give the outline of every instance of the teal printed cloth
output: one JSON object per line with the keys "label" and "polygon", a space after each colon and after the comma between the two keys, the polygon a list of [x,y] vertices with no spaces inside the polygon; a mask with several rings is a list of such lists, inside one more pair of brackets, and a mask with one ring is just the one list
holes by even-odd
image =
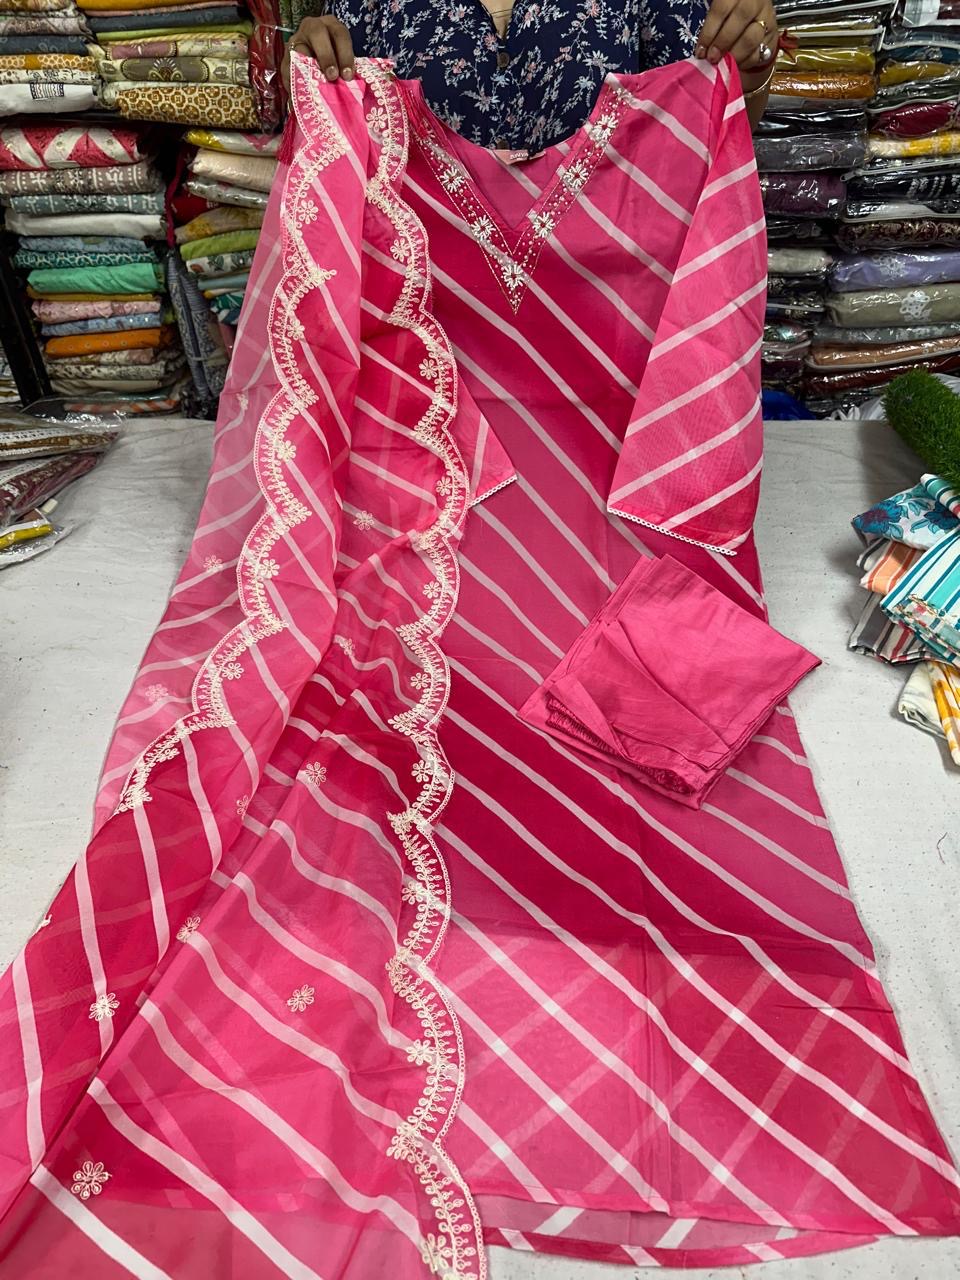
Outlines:
{"label": "teal printed cloth", "polygon": [[93,254],[106,253],[126,253],[139,252],[144,249],[144,241],[128,237],[100,236],[20,236],[19,241],[19,248],[37,252],[81,252]]}
{"label": "teal printed cloth", "polygon": [[[892,540],[923,550],[929,549],[960,526],[960,498],[940,477],[925,474],[919,484],[892,496],[854,518],[851,524],[866,544],[878,539]],[[953,508],[950,504],[951,495],[954,501]]]}
{"label": "teal printed cloth", "polygon": [[38,216],[74,213],[78,214],[121,213],[163,213],[165,209],[165,195],[163,191],[148,193],[112,193],[106,192],[89,195],[81,194],[24,194],[7,196],[3,202],[13,210],[20,213]]}
{"label": "teal printed cloth", "polygon": [[157,262],[156,254],[142,247],[139,251],[133,253],[113,252],[95,254],[75,251],[41,252],[25,249],[18,251],[14,258],[14,265],[21,270],[64,268],[120,266],[132,263]]}
{"label": "teal printed cloth", "polygon": [[960,665],[960,526],[924,553],[916,563],[882,600],[881,606],[887,617],[910,628],[943,661]]}

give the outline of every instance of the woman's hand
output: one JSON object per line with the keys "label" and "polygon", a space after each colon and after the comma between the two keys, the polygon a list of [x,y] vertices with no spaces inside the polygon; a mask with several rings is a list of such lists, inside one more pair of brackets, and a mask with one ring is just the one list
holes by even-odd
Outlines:
{"label": "woman's hand", "polygon": [[287,52],[282,65],[283,81],[289,92],[290,84],[290,52],[297,51],[315,58],[326,78],[332,82],[340,78],[346,81],[353,79],[355,72],[353,47],[349,30],[334,17],[323,16],[304,19],[288,43]]}
{"label": "woman's hand", "polygon": [[761,80],[770,69],[772,59],[776,52],[778,36],[777,19],[771,0],[713,0],[698,38],[697,57],[705,58],[716,66],[725,54],[730,52],[741,71],[745,90],[753,87],[752,81]]}

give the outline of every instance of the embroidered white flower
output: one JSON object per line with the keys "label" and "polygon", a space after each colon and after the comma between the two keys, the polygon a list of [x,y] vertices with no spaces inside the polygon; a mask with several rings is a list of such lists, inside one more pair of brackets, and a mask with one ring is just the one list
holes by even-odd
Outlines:
{"label": "embroidered white flower", "polygon": [[318,216],[319,210],[315,202],[309,199],[304,201],[299,207],[299,216],[301,223],[306,224],[314,222]]}
{"label": "embroidered white flower", "polygon": [[501,272],[505,283],[509,289],[514,290],[518,289],[524,282],[525,278],[525,274],[521,265],[512,259],[508,259],[501,264]]}
{"label": "embroidered white flower", "polygon": [[401,892],[401,896],[403,901],[410,905],[417,905],[429,899],[429,891],[419,881],[413,880],[406,880],[403,885]]}
{"label": "embroidered white flower", "polygon": [[431,581],[424,585],[423,589],[423,593],[428,599],[436,600],[442,595],[442,588],[440,583],[436,581]]}
{"label": "embroidered white flower", "polygon": [[374,516],[368,510],[358,511],[354,518],[354,525],[362,531],[368,531],[374,526],[375,522]]}
{"label": "embroidered white flower", "polygon": [[575,193],[581,189],[588,179],[589,172],[585,164],[581,161],[576,161],[567,166],[562,175],[562,180],[567,189]]}
{"label": "embroidered white flower", "polygon": [[471,232],[476,240],[481,244],[488,243],[495,231],[495,226],[490,217],[486,215],[482,215],[473,221],[470,225]]}
{"label": "embroidered white flower", "polygon": [[419,690],[428,687],[429,683],[429,679],[424,672],[416,672],[410,679],[410,683],[412,687]]}
{"label": "embroidered white flower", "polygon": [[80,1169],[74,1172],[71,1192],[84,1200],[100,1194],[104,1185],[111,1176],[106,1170],[102,1162],[93,1162],[88,1160],[83,1162]]}
{"label": "embroidered white flower", "polygon": [[249,406],[249,395],[246,391],[238,393],[238,402],[242,412],[246,412]]}
{"label": "embroidered white flower", "polygon": [[424,761],[417,761],[412,767],[411,772],[415,780],[421,783],[427,783],[433,778],[434,772],[433,766]]}
{"label": "embroidered white flower", "polygon": [[245,818],[249,807],[250,797],[245,794],[238,798],[236,802],[236,813],[242,822]]}
{"label": "embroidered white flower", "polygon": [[454,1253],[452,1245],[446,1236],[442,1234],[435,1235],[431,1233],[422,1241],[420,1247],[423,1260],[433,1274],[445,1280],[453,1274],[452,1270],[454,1258]]}
{"label": "embroidered white flower", "polygon": [[341,636],[334,636],[333,641],[345,654],[352,658],[354,655],[354,648],[353,641],[348,638]]}
{"label": "embroidered white flower", "polygon": [[215,555],[208,555],[203,562],[203,568],[208,572],[219,572],[223,567],[223,562],[221,558]]}
{"label": "embroidered white flower", "polygon": [[104,1018],[112,1019],[120,1003],[114,993],[100,994],[90,1006],[88,1017],[100,1023]]}
{"label": "embroidered white flower", "polygon": [[164,685],[159,683],[149,685],[143,689],[144,696],[153,703],[157,703],[165,699],[170,696],[168,688]]}
{"label": "embroidered white flower", "polygon": [[608,112],[600,116],[598,120],[587,128],[588,135],[594,144],[601,147],[605,147],[609,141],[617,126],[617,118],[615,114]]}
{"label": "embroidered white flower", "polygon": [[423,1066],[432,1062],[436,1055],[434,1047],[427,1041],[420,1040],[412,1042],[407,1048],[406,1052],[409,1062],[415,1065]]}
{"label": "embroidered white flower", "polygon": [[436,381],[440,373],[440,369],[438,363],[430,357],[422,361],[419,366],[419,370],[421,377],[431,381]]}
{"label": "embroidered white flower", "polygon": [[276,561],[271,558],[265,558],[254,565],[253,572],[255,577],[259,580],[263,581],[275,578],[280,573],[280,568]]}
{"label": "embroidered white flower", "polygon": [[545,239],[551,235],[556,225],[555,220],[549,213],[538,212],[534,212],[529,215],[530,220],[537,235]]}
{"label": "embroidered white flower", "polygon": [[461,169],[455,165],[449,164],[440,175],[440,181],[446,191],[450,193],[456,193],[464,184],[465,180],[465,175]]}
{"label": "embroidered white flower", "polygon": [[294,316],[289,319],[288,329],[291,336],[298,341],[302,340],[305,334],[305,328],[299,317]]}
{"label": "embroidered white flower", "polygon": [[314,1003],[315,995],[315,989],[311,986],[305,985],[296,989],[287,1001],[288,1007],[294,1012],[304,1012],[306,1008]]}
{"label": "embroidered white flower", "polygon": [[396,239],[391,246],[391,256],[398,262],[402,263],[408,261],[409,253],[407,246],[401,240]]}
{"label": "embroidered white flower", "polygon": [[453,483],[449,475],[444,475],[436,484],[435,488],[437,493],[442,496],[448,496],[452,491],[453,487]]}
{"label": "embroidered white flower", "polygon": [[200,916],[191,916],[186,919],[178,931],[176,937],[177,941],[183,942],[187,942],[196,931],[201,922]]}
{"label": "embroidered white flower", "polygon": [[244,669],[242,664],[236,661],[232,661],[223,664],[220,670],[221,678],[229,681],[238,679],[243,675]]}
{"label": "embroidered white flower", "polygon": [[275,448],[275,454],[279,461],[290,463],[296,456],[296,446],[290,441],[285,439],[278,442]]}
{"label": "embroidered white flower", "polygon": [[316,786],[321,786],[327,781],[327,767],[322,765],[318,762],[313,762],[305,767],[304,772],[306,778]]}
{"label": "embroidered white flower", "polygon": [[366,115],[366,122],[368,127],[371,132],[382,133],[386,131],[388,124],[386,111],[380,107],[375,107]]}

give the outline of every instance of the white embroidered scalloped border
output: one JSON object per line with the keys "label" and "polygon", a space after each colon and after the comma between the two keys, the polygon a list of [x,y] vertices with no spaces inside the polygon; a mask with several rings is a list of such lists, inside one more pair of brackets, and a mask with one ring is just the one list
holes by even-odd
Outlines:
{"label": "white embroidered scalloped border", "polygon": [[[469,499],[466,469],[449,429],[456,411],[457,370],[449,341],[430,313],[426,229],[393,189],[406,166],[409,143],[405,113],[400,109],[387,65],[360,60],[357,71],[376,97],[377,129],[383,141],[377,172],[368,182],[367,197],[392,223],[396,233],[395,256],[404,263],[404,283],[391,320],[420,337],[427,352],[420,373],[434,382],[430,406],[412,434],[443,461],[446,473],[438,492],[445,500],[435,525],[411,541],[430,561],[437,587],[428,597],[432,606],[418,621],[398,628],[398,634],[420,661],[424,678],[420,702],[389,722],[414,741],[429,767],[418,799],[404,813],[387,815],[415,875],[403,896],[415,909],[415,919],[387,968],[392,987],[417,1015],[424,1035],[408,1052],[411,1062],[427,1068],[420,1100],[394,1135],[387,1154],[411,1164],[434,1212],[436,1231],[425,1234],[420,1247],[425,1265],[443,1280],[485,1280],[487,1269],[479,1217],[471,1193],[442,1145],[459,1105],[464,1083],[464,1052],[459,1022],[429,966],[442,943],[450,917],[449,878],[432,836],[432,823],[448,803],[453,777],[439,743],[436,729],[448,700],[449,669],[438,640],[455,610],[460,576],[453,544],[462,529]],[[296,448],[285,437],[290,424],[317,400],[299,372],[292,343],[304,334],[295,310],[307,293],[333,276],[313,263],[301,231],[319,212],[308,194],[320,171],[346,152],[347,144],[318,92],[319,78],[303,68],[309,61],[293,56],[291,73],[300,91],[290,95],[303,134],[314,139],[292,159],[285,186],[286,216],[282,226],[284,272],[269,311],[270,353],[281,387],[258,423],[253,453],[257,478],[268,507],[247,538],[236,569],[243,621],[225,635],[201,666],[192,689],[192,711],[154,741],[134,765],[115,812],[130,810],[151,800],[146,782],[155,766],[176,756],[182,742],[195,731],[234,723],[222,690],[223,681],[242,678],[244,653],[286,625],[270,606],[265,584],[272,575],[271,550],[284,533],[311,515],[286,484],[283,466],[293,460]]]}

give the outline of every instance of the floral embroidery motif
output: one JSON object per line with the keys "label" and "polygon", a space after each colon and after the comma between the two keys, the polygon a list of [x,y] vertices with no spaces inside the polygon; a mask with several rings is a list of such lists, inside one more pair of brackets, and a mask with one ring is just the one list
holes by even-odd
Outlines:
{"label": "floral embroidery motif", "polygon": [[318,787],[324,784],[327,779],[327,767],[316,762],[306,765],[303,771],[306,778],[314,785]]}
{"label": "floral embroidery motif", "polygon": [[221,678],[228,681],[239,679],[242,675],[244,670],[243,665],[235,661],[225,663],[220,670]]}
{"label": "floral embroidery motif", "polygon": [[418,1040],[411,1043],[406,1050],[408,1061],[417,1066],[423,1066],[429,1064],[435,1056],[435,1051],[432,1045],[423,1040]]}
{"label": "floral embroidery motif", "polygon": [[196,931],[201,922],[200,916],[190,916],[184,922],[176,934],[176,940],[182,942],[187,942]]}
{"label": "floral embroidery motif", "polygon": [[531,223],[537,235],[544,239],[548,238],[552,233],[555,227],[555,220],[550,214],[541,212],[532,212],[528,215]]}
{"label": "floral embroidery motif", "polygon": [[471,223],[471,231],[475,239],[482,244],[489,241],[495,232],[495,226],[491,218],[487,215],[482,215]]}
{"label": "floral embroidery motif", "polygon": [[439,376],[440,372],[439,366],[435,360],[428,358],[422,361],[419,366],[419,372],[422,377],[432,382],[436,382]]}
{"label": "floral embroidery motif", "polygon": [[572,191],[579,192],[586,182],[590,173],[582,162],[577,161],[570,164],[562,171],[562,182]]}
{"label": "floral embroidery motif", "polygon": [[263,581],[275,578],[280,573],[280,568],[277,562],[271,558],[266,558],[256,563],[253,570],[255,577],[259,580]]}
{"label": "floral embroidery motif", "polygon": [[417,880],[406,879],[404,882],[401,892],[401,896],[403,901],[411,905],[418,905],[430,900],[430,895],[429,890]]}
{"label": "floral embroidery motif", "polygon": [[372,514],[368,511],[358,511],[354,519],[354,523],[356,527],[362,531],[369,531],[375,525],[375,520]]}
{"label": "floral embroidery motif", "polygon": [[305,335],[305,329],[303,323],[298,317],[294,316],[288,321],[288,332],[293,339],[299,341],[303,339]]}
{"label": "floral embroidery motif", "polygon": [[435,488],[437,494],[443,497],[448,496],[451,492],[453,487],[453,483],[449,475],[445,475],[437,481]]}
{"label": "floral embroidery motif", "polygon": [[587,126],[591,139],[597,146],[606,147],[617,127],[617,117],[612,113],[604,113],[597,121]]}
{"label": "floral embroidery motif", "polygon": [[432,581],[425,584],[422,589],[424,594],[428,599],[436,600],[442,595],[442,588],[440,583],[436,581]]}
{"label": "floral embroidery motif", "polygon": [[170,696],[168,688],[162,684],[152,684],[145,687],[143,691],[144,696],[153,703],[157,703],[165,699]]}
{"label": "floral embroidery motif", "polygon": [[508,260],[501,265],[501,270],[504,281],[510,290],[517,290],[525,281],[525,274],[520,264],[512,260]]}
{"label": "floral embroidery motif", "polygon": [[924,290],[914,289],[904,296],[900,304],[900,313],[904,318],[914,320],[922,320],[928,318],[930,309],[930,297]]}
{"label": "floral embroidery motif", "polygon": [[80,1169],[74,1172],[71,1192],[82,1199],[87,1200],[100,1194],[104,1185],[111,1176],[106,1170],[102,1162],[93,1162],[88,1160],[83,1162]]}
{"label": "floral embroidery motif", "polygon": [[431,1273],[445,1280],[449,1277],[455,1277],[453,1270],[454,1253],[453,1246],[443,1234],[435,1235],[431,1233],[427,1235],[420,1245],[421,1254],[424,1262],[429,1268]]}
{"label": "floral embroidery motif", "polygon": [[312,223],[318,218],[319,210],[315,202],[310,199],[306,199],[299,205],[298,216],[298,220],[301,225],[307,225]]}
{"label": "floral embroidery motif", "polygon": [[429,680],[425,673],[421,672],[417,672],[410,678],[410,682],[413,688],[419,690],[426,688],[429,684]]}
{"label": "floral embroidery motif", "polygon": [[451,163],[446,166],[439,175],[439,179],[445,190],[449,193],[453,194],[460,190],[464,185],[466,181],[466,176],[462,169]]}
{"label": "floral embroidery motif", "polygon": [[290,441],[285,439],[278,442],[275,449],[275,455],[280,461],[288,463],[294,460],[296,456],[296,446]]}
{"label": "floral embroidery motif", "polygon": [[397,262],[402,263],[406,262],[409,256],[408,250],[406,246],[400,239],[393,241],[390,252],[392,256]]}
{"label": "floral embroidery motif", "polygon": [[88,1017],[100,1023],[103,1019],[112,1019],[120,1004],[114,993],[100,994],[90,1006]]}
{"label": "floral embroidery motif", "polygon": [[288,1007],[294,1012],[302,1012],[315,1002],[315,989],[311,986],[305,985],[296,989],[287,1001]]}
{"label": "floral embroidery motif", "polygon": [[411,773],[415,780],[421,783],[428,783],[434,777],[435,766],[422,761],[418,761],[412,766]]}
{"label": "floral embroidery motif", "polygon": [[223,567],[223,561],[219,556],[213,555],[208,555],[203,562],[203,568],[208,572],[219,572]]}
{"label": "floral embroidery motif", "polygon": [[249,807],[250,797],[245,794],[238,798],[236,802],[236,813],[242,822],[245,818]]}
{"label": "floral embroidery motif", "polygon": [[354,656],[354,648],[353,641],[346,637],[340,636],[334,636],[333,641],[345,654],[351,658]]}

